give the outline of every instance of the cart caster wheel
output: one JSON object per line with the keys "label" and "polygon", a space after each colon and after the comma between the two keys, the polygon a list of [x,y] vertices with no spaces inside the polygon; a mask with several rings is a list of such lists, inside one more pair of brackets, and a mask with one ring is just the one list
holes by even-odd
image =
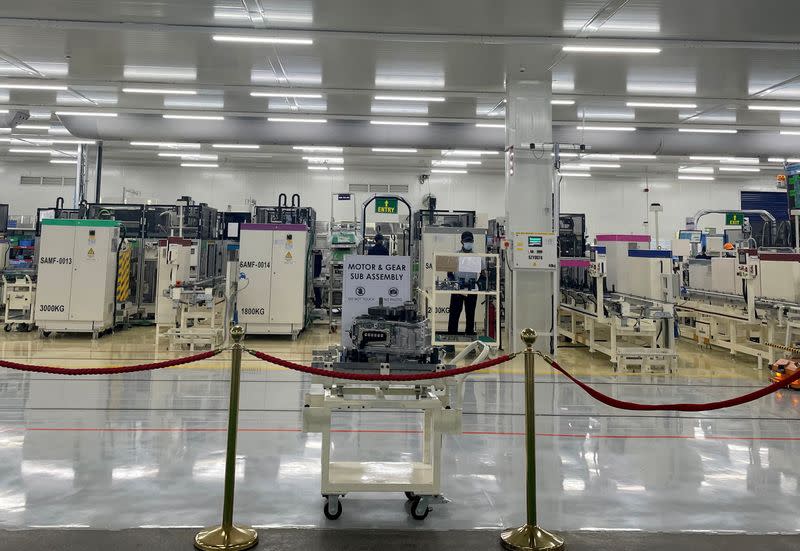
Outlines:
{"label": "cart caster wheel", "polygon": [[12,328],[13,327],[9,324],[6,324],[4,327],[4,331],[7,332],[11,332]]}
{"label": "cart caster wheel", "polygon": [[340,518],[342,514],[343,510],[341,502],[338,500],[336,500],[336,505],[337,509],[333,512],[331,512],[331,505],[330,500],[326,498],[326,502],[323,511],[326,518],[330,520],[336,520]]}
{"label": "cart caster wheel", "polygon": [[26,332],[30,331],[30,329],[27,323],[24,323],[19,325],[18,330],[20,332]]}
{"label": "cart caster wheel", "polygon": [[49,331],[42,331],[41,334],[42,337],[46,338],[51,336],[51,332]]}
{"label": "cart caster wheel", "polygon": [[413,492],[408,491],[404,493],[408,501],[412,501],[414,500],[416,496]]}
{"label": "cart caster wheel", "polygon": [[415,496],[411,503],[411,515],[413,519],[418,520],[424,520],[432,510],[426,505],[424,510],[420,510],[420,505],[422,500],[421,496]]}

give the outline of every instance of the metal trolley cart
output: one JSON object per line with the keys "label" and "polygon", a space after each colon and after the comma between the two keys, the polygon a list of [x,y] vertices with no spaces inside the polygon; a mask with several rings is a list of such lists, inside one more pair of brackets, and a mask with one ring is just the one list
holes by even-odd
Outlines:
{"label": "metal trolley cart", "polygon": [[[441,494],[441,469],[442,435],[461,433],[461,422],[464,376],[427,381],[407,382],[360,382],[317,376],[311,381],[322,386],[306,395],[304,411],[304,433],[322,433],[321,468],[321,494],[325,498],[324,515],[334,521],[341,516],[343,508],[340,499],[352,492],[403,492],[411,502],[410,513],[414,519],[424,520],[430,512],[430,504],[448,502]],[[400,314],[417,311],[414,305],[393,308],[375,307],[368,315],[355,319],[352,334],[356,347],[352,349],[336,347],[315,354],[313,366],[330,370],[369,374],[426,373],[441,371],[458,363],[474,352],[476,363],[484,360],[492,351],[485,343],[475,342],[453,359],[448,366],[439,362],[439,350],[422,344],[431,337],[426,321],[403,318]],[[422,460],[398,462],[355,461],[332,461],[331,420],[333,411],[364,411],[371,409],[402,412],[415,411],[424,413]],[[374,361],[381,344],[385,346],[383,357],[387,361]],[[416,350],[417,357],[412,356],[409,350]]]}
{"label": "metal trolley cart", "polygon": [[23,331],[31,331],[34,326],[34,311],[36,284],[34,278],[27,274],[2,274],[2,287],[4,294],[3,300],[4,306],[4,331],[9,332],[16,328]]}

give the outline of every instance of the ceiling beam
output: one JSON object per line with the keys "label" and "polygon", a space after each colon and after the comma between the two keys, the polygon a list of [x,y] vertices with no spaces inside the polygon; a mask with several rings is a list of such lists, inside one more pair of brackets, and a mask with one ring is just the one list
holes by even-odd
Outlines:
{"label": "ceiling beam", "polygon": [[565,36],[529,35],[499,35],[387,32],[349,31],[311,29],[303,30],[276,27],[269,29],[244,29],[240,27],[126,22],[88,21],[0,17],[0,26],[63,30],[90,30],[116,32],[122,31],[167,33],[181,32],[215,34],[246,34],[254,36],[307,37],[323,39],[370,40],[393,42],[498,45],[538,45],[560,47],[566,45],[621,46],[634,46],[647,45],[655,47],[686,49],[702,48],[800,51],[800,42],[740,41],[701,39],[697,40],[662,38],[603,37],[579,38]]}

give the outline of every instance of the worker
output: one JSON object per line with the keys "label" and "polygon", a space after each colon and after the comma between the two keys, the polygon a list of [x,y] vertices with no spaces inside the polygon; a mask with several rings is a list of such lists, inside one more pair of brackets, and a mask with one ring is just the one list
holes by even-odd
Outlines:
{"label": "worker", "polygon": [[[478,296],[474,294],[465,295],[459,294],[452,294],[450,300],[448,327],[448,334],[458,334],[458,328],[462,310],[465,310],[466,321],[465,328],[465,335],[475,335],[475,314]],[[483,276],[483,272],[458,272],[448,274],[449,279],[458,283],[460,289],[471,290],[477,290],[479,282]],[[474,237],[471,231],[464,231],[461,235],[461,248],[456,252],[463,253],[471,253],[474,248]]]}
{"label": "worker", "polygon": [[383,234],[377,233],[374,238],[375,245],[368,250],[368,255],[375,256],[389,256],[390,252],[384,243],[385,240]]}

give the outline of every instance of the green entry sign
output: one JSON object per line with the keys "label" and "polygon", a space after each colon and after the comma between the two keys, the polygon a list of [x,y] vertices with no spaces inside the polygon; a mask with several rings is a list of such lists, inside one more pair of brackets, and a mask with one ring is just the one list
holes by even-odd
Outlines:
{"label": "green entry sign", "polygon": [[398,210],[398,198],[382,197],[377,197],[375,200],[375,212],[381,214],[397,214]]}
{"label": "green entry sign", "polygon": [[725,213],[725,222],[726,226],[741,226],[743,223],[743,213]]}

